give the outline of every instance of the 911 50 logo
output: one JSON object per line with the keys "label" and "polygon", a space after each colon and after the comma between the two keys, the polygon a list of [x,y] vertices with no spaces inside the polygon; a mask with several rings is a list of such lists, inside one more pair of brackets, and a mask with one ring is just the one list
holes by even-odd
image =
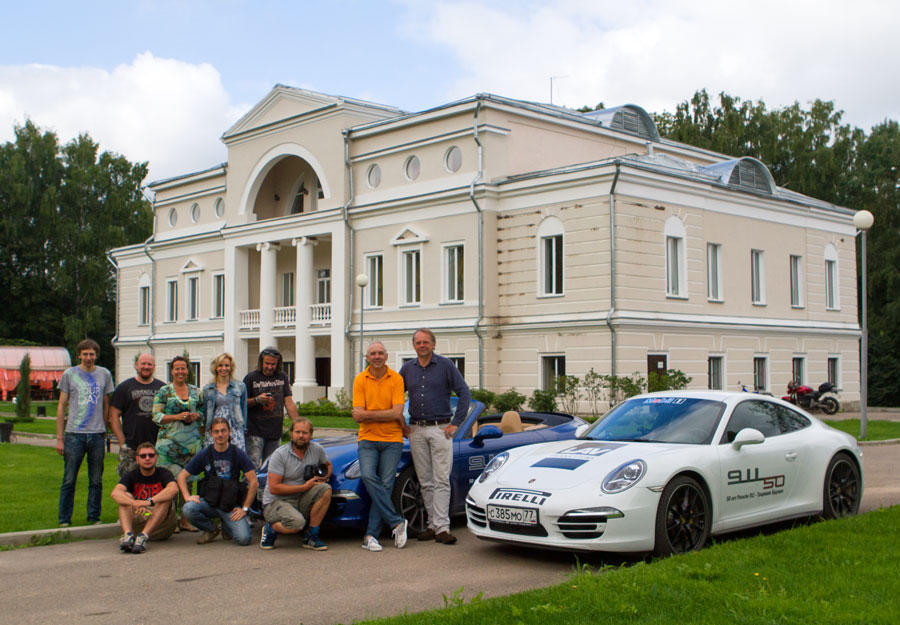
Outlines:
{"label": "911 50 logo", "polygon": [[777,475],[760,477],[759,472],[759,467],[754,468],[740,469],[734,469],[727,472],[728,485],[746,484],[758,482],[762,482],[762,490],[766,490],[783,487],[785,483],[785,475]]}

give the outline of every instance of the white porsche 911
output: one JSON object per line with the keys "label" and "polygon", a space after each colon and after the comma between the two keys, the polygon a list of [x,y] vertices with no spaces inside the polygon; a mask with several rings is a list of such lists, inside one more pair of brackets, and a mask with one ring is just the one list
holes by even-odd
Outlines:
{"label": "white porsche 911", "polygon": [[496,454],[472,486],[466,500],[467,528],[479,538],[557,549],[585,551],[650,552],[661,556],[699,549],[714,535],[787,519],[817,515],[830,519],[857,513],[863,492],[861,453],[855,438],[826,425],[789,403],[758,394],[697,391],[676,391],[637,396],[624,401],[574,439],[534,444]]}

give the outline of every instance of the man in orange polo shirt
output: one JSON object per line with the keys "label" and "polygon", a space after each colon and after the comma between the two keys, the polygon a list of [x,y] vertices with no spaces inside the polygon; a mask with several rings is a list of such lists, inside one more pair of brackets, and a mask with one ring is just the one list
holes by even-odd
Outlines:
{"label": "man in orange polo shirt", "polygon": [[396,548],[403,548],[407,540],[407,521],[395,510],[391,497],[397,467],[401,458],[404,435],[408,435],[409,429],[403,417],[404,385],[402,377],[387,366],[387,351],[382,343],[376,341],[369,345],[366,356],[369,366],[355,377],[353,388],[353,419],[360,424],[358,439],[358,451],[361,476],[371,500],[368,524],[362,547],[367,550],[375,552],[383,550],[377,539],[385,523],[391,528]]}

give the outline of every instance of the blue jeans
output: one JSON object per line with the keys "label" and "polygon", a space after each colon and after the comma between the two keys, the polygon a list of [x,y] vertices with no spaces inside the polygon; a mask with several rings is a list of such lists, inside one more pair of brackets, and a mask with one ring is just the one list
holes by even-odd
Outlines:
{"label": "blue jeans", "polygon": [[64,434],[64,474],[60,492],[58,515],[59,523],[71,523],[74,504],[74,498],[77,476],[83,459],[87,455],[89,485],[87,503],[87,522],[92,523],[100,520],[102,495],[102,475],[104,467],[105,447],[105,433],[69,433]]}
{"label": "blue jeans", "polygon": [[385,522],[392,529],[403,520],[402,516],[395,510],[391,495],[398,465],[402,455],[403,443],[360,440],[358,444],[358,451],[361,477],[371,500],[368,523],[366,534],[377,539]]}
{"label": "blue jeans", "polygon": [[201,498],[199,503],[190,501],[185,503],[182,508],[182,516],[188,519],[193,526],[205,531],[213,531],[215,527],[211,520],[217,517],[221,519],[223,526],[231,535],[235,543],[242,546],[249,545],[251,541],[251,531],[249,521],[247,516],[238,521],[232,521],[230,517],[232,512],[214,508]]}

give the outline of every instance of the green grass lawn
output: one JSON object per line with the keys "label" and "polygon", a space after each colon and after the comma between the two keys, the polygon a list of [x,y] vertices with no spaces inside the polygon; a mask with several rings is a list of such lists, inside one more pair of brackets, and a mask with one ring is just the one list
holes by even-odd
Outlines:
{"label": "green grass lawn", "polygon": [[872,420],[867,421],[867,435],[864,439],[859,439],[860,429],[860,419],[847,419],[845,420],[822,420],[830,426],[845,432],[849,433],[860,440],[870,441],[896,439],[900,437],[900,421]]}
{"label": "green grass lawn", "polygon": [[494,599],[479,599],[477,588],[447,589],[445,609],[369,622],[383,624],[419,624],[432,623],[468,625],[503,623],[544,625],[560,623],[569,624],[624,623],[633,624],[752,625],[765,624],[794,625],[825,624],[894,625],[899,619],[896,564],[900,555],[900,505],[853,518],[811,524],[766,535],[724,541],[702,551],[648,563],[578,571],[564,584]]}
{"label": "green grass lawn", "polygon": [[[63,472],[63,459],[54,448],[14,444],[0,444],[0,475],[4,476],[2,502],[0,506],[0,533],[51,528],[57,527],[59,494]],[[117,481],[117,455],[107,453],[103,477],[102,522],[114,522],[118,519],[115,503],[108,497]],[[88,475],[86,458],[80,469],[76,488],[73,525],[85,525]]]}
{"label": "green grass lawn", "polygon": [[31,422],[19,422],[15,423],[13,432],[22,432],[48,434],[56,435],[56,418],[51,419],[36,419]]}
{"label": "green grass lawn", "polygon": [[[32,417],[36,415],[38,405],[46,407],[46,416],[51,416],[55,418],[58,404],[56,400],[43,401],[32,400],[30,413],[31,411]],[[0,415],[5,416],[15,416],[15,404],[11,401],[0,401]]]}

